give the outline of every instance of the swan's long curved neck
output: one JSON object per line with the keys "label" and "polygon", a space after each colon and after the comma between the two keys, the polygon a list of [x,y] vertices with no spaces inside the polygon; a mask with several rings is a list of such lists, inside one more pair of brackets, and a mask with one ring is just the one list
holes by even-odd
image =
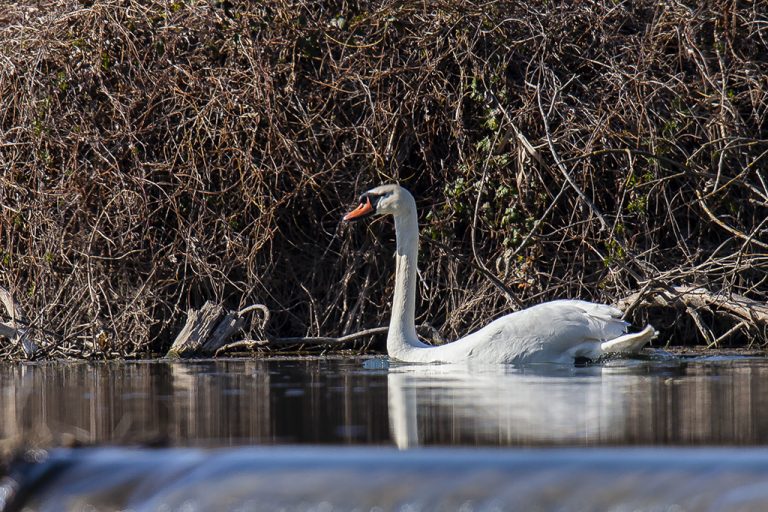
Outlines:
{"label": "swan's long curved neck", "polygon": [[405,351],[428,346],[418,340],[415,328],[415,312],[418,250],[418,223],[415,202],[411,203],[394,217],[397,244],[395,286],[391,317],[387,341],[387,348],[390,355],[396,357]]}

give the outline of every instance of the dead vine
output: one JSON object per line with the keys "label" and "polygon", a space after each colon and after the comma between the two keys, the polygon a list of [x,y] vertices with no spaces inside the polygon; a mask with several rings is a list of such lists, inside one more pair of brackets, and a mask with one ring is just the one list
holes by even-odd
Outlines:
{"label": "dead vine", "polygon": [[[574,297],[610,302],[659,285],[701,287],[719,296],[741,296],[764,304],[768,297],[768,81],[768,16],[761,2],[722,3],[569,1],[436,2],[381,0],[373,2],[181,2],[122,0],[0,1],[0,280],[28,314],[29,326],[58,333],[39,344],[46,357],[133,357],[166,352],[189,310],[209,300],[233,310],[258,302],[271,310],[271,337],[341,337],[386,322],[392,283],[392,229],[387,222],[341,231],[340,215],[359,192],[381,182],[399,181],[413,191],[420,206],[423,236],[436,244],[422,244],[419,322],[427,319],[451,339],[510,309],[501,287],[526,306],[551,298]],[[639,301],[631,313],[639,323],[651,319],[665,335],[682,343],[765,342],[765,333],[740,316],[720,315],[722,307],[693,308],[685,315]],[[18,345],[3,343],[0,358],[19,358]],[[247,337],[261,338],[259,324],[246,325]]]}

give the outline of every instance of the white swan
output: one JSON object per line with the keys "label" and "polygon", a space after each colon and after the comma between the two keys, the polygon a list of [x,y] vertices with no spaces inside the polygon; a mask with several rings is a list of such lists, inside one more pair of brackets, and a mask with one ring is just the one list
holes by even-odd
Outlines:
{"label": "white swan", "polygon": [[431,346],[419,341],[415,328],[415,304],[418,248],[418,226],[416,205],[412,195],[402,187],[392,184],[376,187],[361,195],[358,207],[344,216],[343,221],[359,220],[372,215],[393,215],[397,240],[395,289],[387,341],[387,352],[392,359],[406,362],[444,362],[520,363],[539,362],[571,363],[578,357],[594,359],[608,353],[633,353],[639,351],[656,333],[650,324],[640,332],[626,335],[628,323],[621,319],[622,312],[610,306],[577,300],[558,300],[537,305],[496,319],[484,327],[454,342],[439,346]]}

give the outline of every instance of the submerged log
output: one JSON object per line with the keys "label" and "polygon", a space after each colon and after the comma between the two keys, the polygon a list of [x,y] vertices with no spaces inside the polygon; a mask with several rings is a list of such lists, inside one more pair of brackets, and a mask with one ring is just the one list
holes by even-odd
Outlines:
{"label": "submerged log", "polygon": [[33,359],[38,349],[37,345],[31,338],[30,331],[24,314],[20,307],[15,301],[11,293],[0,285],[0,301],[3,305],[10,320],[9,322],[0,322],[0,336],[7,338],[16,346],[20,346],[27,359]]}

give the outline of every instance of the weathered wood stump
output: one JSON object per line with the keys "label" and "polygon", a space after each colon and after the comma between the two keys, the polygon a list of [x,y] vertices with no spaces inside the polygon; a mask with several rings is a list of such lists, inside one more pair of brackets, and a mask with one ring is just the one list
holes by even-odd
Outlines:
{"label": "weathered wood stump", "polygon": [[18,304],[15,301],[11,293],[0,285],[0,301],[3,305],[10,320],[9,322],[4,322],[0,321],[0,336],[7,338],[16,346],[20,346],[27,359],[33,359],[38,349],[37,345],[31,338],[26,318]]}
{"label": "weathered wood stump", "polygon": [[189,309],[186,323],[177,336],[166,356],[171,357],[197,357],[214,355],[218,349],[225,345],[232,335],[243,327],[244,323],[242,312],[229,312],[220,305],[207,301],[199,310]]}

